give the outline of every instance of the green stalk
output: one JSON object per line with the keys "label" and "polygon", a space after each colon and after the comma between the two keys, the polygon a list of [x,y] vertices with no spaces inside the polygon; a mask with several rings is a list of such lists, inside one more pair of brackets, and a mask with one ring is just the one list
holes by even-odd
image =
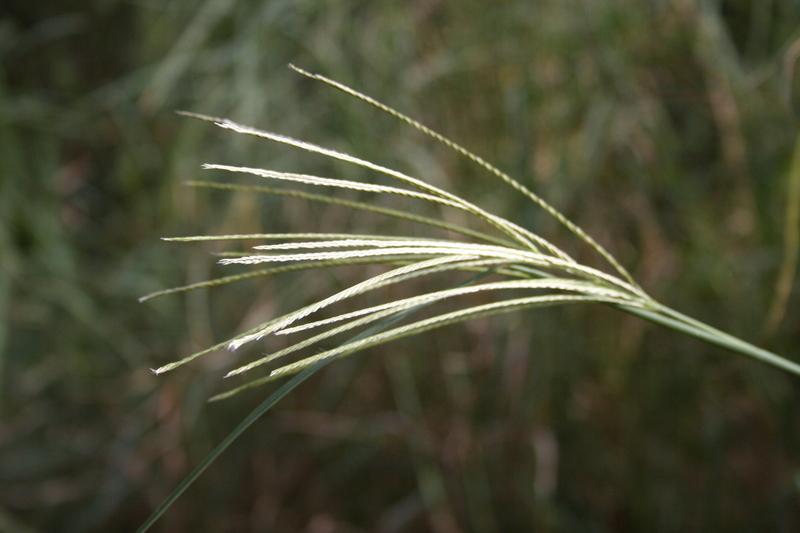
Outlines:
{"label": "green stalk", "polygon": [[[756,346],[661,304],[652,301],[653,310],[619,304],[606,304],[612,307],[662,326],[704,341],[708,343],[777,367],[800,376],[800,365],[771,352]],[[550,273],[525,267],[514,266],[513,269],[535,277],[552,277]]]}
{"label": "green stalk", "polygon": [[611,306],[654,323],[694,337],[709,343],[777,367],[800,376],[800,365],[764,349],[758,347],[672,309],[661,305],[657,312],[644,309],[617,304],[610,304]]}

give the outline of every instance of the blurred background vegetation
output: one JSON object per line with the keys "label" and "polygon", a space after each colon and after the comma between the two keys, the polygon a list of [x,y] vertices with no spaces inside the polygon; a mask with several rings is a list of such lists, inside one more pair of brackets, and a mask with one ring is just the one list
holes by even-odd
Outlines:
{"label": "blurred background vegetation", "polygon": [[[800,344],[800,301],[790,285],[796,251],[792,181],[800,184],[800,162],[793,166],[800,113],[800,4],[794,0],[416,0],[411,2],[286,0],[3,0],[0,11],[0,532],[133,531],[205,456],[274,386],[208,405],[234,355],[216,354],[161,377],[149,371],[363,277],[358,269],[283,275],[138,304],[138,296],[233,271],[215,267],[216,246],[163,243],[161,236],[278,231],[419,232],[395,222],[295,200],[186,188],[181,181],[209,177],[198,166],[205,161],[353,177],[355,171],[288,148],[235,135],[173,113],[177,108],[217,116],[316,142],[407,171],[516,221],[597,264],[544,214],[484,173],[376,110],[285,68],[290,62],[341,81],[411,115],[493,162],[545,197],[610,249],[658,301],[796,360]],[[301,387],[236,442],[165,515],[154,530],[206,532],[781,531],[800,531],[800,382],[780,372],[597,305],[480,320],[378,348],[332,365]]]}

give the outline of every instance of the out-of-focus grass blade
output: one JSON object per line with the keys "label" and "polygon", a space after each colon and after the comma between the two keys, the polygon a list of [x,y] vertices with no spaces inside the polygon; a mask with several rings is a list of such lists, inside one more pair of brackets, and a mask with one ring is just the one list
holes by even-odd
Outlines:
{"label": "out-of-focus grass blade", "polygon": [[793,154],[788,176],[787,200],[783,244],[783,258],[775,287],[775,291],[769,313],[764,325],[764,336],[770,336],[774,334],[783,318],[786,310],[798,264],[798,254],[800,250],[800,135],[798,135]]}

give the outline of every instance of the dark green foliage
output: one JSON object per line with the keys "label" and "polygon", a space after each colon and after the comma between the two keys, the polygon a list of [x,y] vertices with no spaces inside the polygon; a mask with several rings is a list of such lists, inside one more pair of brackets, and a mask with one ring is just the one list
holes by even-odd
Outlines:
{"label": "dark green foliage", "polygon": [[[199,163],[242,164],[371,181],[376,176],[294,150],[232,135],[172,114],[177,108],[219,116],[348,151],[430,181],[563,244],[567,235],[528,202],[456,156],[364,104],[302,78],[284,67],[290,62],[336,79],[396,107],[495,163],[554,204],[616,255],[656,300],[793,359],[800,339],[800,309],[794,292],[774,336],[762,337],[781,261],[788,176],[797,133],[799,7],[793,0],[699,0],[372,2],[213,0],[164,2],[19,2],[0,10],[0,531],[133,531],[269,391],[259,390],[211,405],[204,400],[227,387],[219,379],[236,361],[225,351],[158,378],[149,371],[362,278],[358,269],[280,275],[141,304],[135,298],[157,290],[234,272],[214,266],[216,244],[161,243],[158,236],[273,231],[353,231],[414,234],[413,224],[292,199],[182,188],[181,181],[213,177]],[[390,344],[331,366],[302,385],[228,449],[171,508],[154,531],[793,531],[800,528],[798,383],[788,375],[598,305],[481,320]],[[271,338],[261,352],[283,346]]]}

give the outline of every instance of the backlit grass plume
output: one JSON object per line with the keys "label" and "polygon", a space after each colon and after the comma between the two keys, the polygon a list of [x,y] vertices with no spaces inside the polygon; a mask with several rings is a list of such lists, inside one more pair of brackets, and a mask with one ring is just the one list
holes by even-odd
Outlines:
{"label": "backlit grass plume", "polygon": [[[607,262],[612,274],[579,263],[562,250],[535,233],[422,180],[357,157],[270,132],[258,130],[226,120],[188,113],[183,114],[212,122],[225,129],[278,142],[366,168],[396,180],[395,186],[377,185],[311,175],[207,163],[203,168],[255,175],[269,180],[358,191],[368,194],[396,195],[459,210],[491,227],[491,233],[451,224],[404,210],[390,209],[364,202],[339,199],[300,190],[203,182],[191,182],[198,187],[259,192],[296,197],[404,219],[462,235],[460,240],[379,235],[310,233],[203,236],[166,239],[178,241],[261,239],[269,243],[255,247],[252,254],[231,253],[219,261],[223,264],[270,265],[266,268],[151,294],[142,300],[166,294],[222,284],[250,277],[307,269],[370,263],[387,265],[388,270],[312,304],[266,322],[227,341],[155,370],[160,374],[221,348],[235,349],[269,335],[313,334],[282,349],[229,371],[228,376],[243,374],[303,349],[316,347],[316,353],[278,367],[267,374],[213,398],[219,399],[279,377],[295,373],[319,361],[344,356],[372,346],[469,319],[532,308],[575,303],[602,303],[800,375],[800,365],[747,343],[659,304],[644,292],[625,269],[609,252],[537,195],[478,156],[393,109],[332,80],[294,68],[300,73],[346,92],[411,125],[473,161],[545,210]],[[318,312],[341,301],[415,278],[453,271],[494,274],[493,278],[481,277],[474,283],[404,298],[319,320]],[[496,301],[438,314],[399,325],[386,319],[408,316],[409,310],[467,294],[489,291],[496,295]],[[337,335],[357,331],[377,323],[384,326],[320,353],[318,344]]]}

